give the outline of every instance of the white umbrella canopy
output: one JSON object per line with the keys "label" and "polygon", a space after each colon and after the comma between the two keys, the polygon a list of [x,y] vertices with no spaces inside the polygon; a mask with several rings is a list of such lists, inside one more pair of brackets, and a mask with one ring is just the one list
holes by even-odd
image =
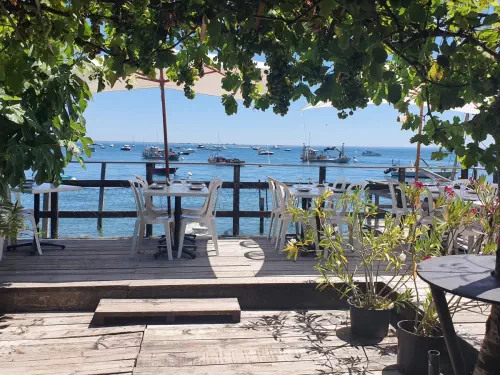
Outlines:
{"label": "white umbrella canopy", "polygon": [[[462,113],[477,114],[480,112],[476,104],[470,103],[460,107],[449,109],[449,111],[461,112]],[[331,108],[333,107],[332,103],[328,101],[326,102],[321,101],[314,105],[308,105],[302,108],[301,107],[301,111],[317,109],[326,108]],[[418,106],[414,101],[410,99],[410,105]],[[370,105],[374,105],[373,101],[370,100],[368,103]],[[382,103],[385,104],[389,104],[387,101],[383,100]]]}
{"label": "white umbrella canopy", "polygon": [[[224,69],[219,70],[205,64],[204,69],[204,76],[195,82],[193,89],[195,93],[205,95],[221,97],[221,96],[230,93],[223,89],[221,80],[226,76]],[[132,85],[132,90],[141,89],[148,89],[159,88],[161,79],[160,74],[160,70],[156,70],[156,77],[152,79],[141,74],[137,73],[132,74],[128,79]],[[118,79],[113,86],[106,85],[102,92],[125,91],[129,90],[126,80]],[[261,90],[265,90],[267,79],[266,75],[264,74],[265,64],[261,62],[255,62],[257,67],[262,71],[261,75],[262,79],[259,85]],[[183,91],[184,85],[178,85],[174,82],[165,80],[164,85],[165,89]],[[98,83],[95,79],[91,81],[87,79],[91,92],[97,93]],[[239,91],[234,95],[239,101],[243,99]]]}

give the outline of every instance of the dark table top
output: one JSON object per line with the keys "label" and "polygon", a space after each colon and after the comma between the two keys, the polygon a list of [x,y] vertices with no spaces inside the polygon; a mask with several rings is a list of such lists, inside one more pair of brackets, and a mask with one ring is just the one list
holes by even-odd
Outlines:
{"label": "dark table top", "polygon": [[437,287],[447,292],[470,299],[482,301],[487,303],[500,304],[500,280],[493,277],[491,273],[495,265],[496,256],[474,255],[453,255],[434,258],[424,261],[418,265],[417,272],[420,277],[429,284]]}

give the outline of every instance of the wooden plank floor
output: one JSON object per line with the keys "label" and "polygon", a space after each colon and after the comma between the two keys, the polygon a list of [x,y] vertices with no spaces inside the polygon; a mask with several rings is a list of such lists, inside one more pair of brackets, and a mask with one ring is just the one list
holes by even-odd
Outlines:
{"label": "wooden plank floor", "polygon": [[92,313],[39,313],[6,315],[0,319],[0,371],[1,375],[124,374],[144,375],[169,374],[209,375],[216,374],[246,375],[261,374],[275,375],[318,374],[354,374],[401,375],[395,368],[396,358],[396,339],[393,329],[388,337],[379,343],[363,343],[350,340],[347,311],[301,311],[262,311],[242,312],[242,321],[237,324],[200,324],[127,326],[111,328],[89,328]]}
{"label": "wooden plank floor", "polygon": [[[255,284],[278,280],[294,280],[301,282],[317,279],[318,274],[314,267],[316,261],[314,257],[301,257],[297,261],[287,260],[285,255],[277,252],[267,239],[259,237],[244,239],[219,239],[220,255],[216,257],[212,241],[198,239],[197,259],[182,259],[169,261],[165,258],[155,260],[153,256],[157,242],[153,240],[144,241],[144,253],[136,255],[133,259],[129,258],[130,239],[93,240],[89,239],[59,241],[68,247],[64,250],[52,248],[45,249],[42,256],[30,255],[28,248],[21,248],[14,252],[5,252],[4,257],[0,263],[0,287],[9,288],[19,286],[27,288],[35,287],[78,285],[124,285],[147,286],[161,285],[166,282],[181,285],[185,283],[223,281],[233,283]],[[485,322],[489,312],[488,306],[476,304],[472,302],[463,300],[461,304],[461,311],[454,316],[457,331],[475,348],[479,348],[484,334]],[[428,288],[424,282],[418,282],[418,289],[422,293]],[[352,267],[356,266],[356,259],[350,255]]]}

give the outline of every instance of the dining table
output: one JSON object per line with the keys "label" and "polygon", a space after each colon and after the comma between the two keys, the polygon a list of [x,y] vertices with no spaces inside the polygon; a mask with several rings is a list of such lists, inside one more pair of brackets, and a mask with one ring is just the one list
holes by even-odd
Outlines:
{"label": "dining table", "polygon": [[[144,195],[149,205],[153,197],[174,197],[174,221],[175,225],[174,238],[174,250],[178,250],[180,235],[180,227],[182,211],[182,198],[206,198],[210,196],[209,191],[205,183],[181,182],[172,182],[169,186],[161,184],[151,184],[144,191]],[[187,249],[184,247],[181,252],[188,255],[193,259],[196,258],[196,253]],[[155,258],[166,253],[166,250],[161,250],[155,254]]]}
{"label": "dining table", "polygon": [[[26,184],[21,187],[18,186],[10,190],[16,194],[18,198],[20,193],[32,194],[34,203],[33,214],[37,226],[39,225],[40,217],[40,194],[50,194],[50,203],[51,237],[55,237],[57,233],[58,198],[58,193],[71,192],[82,190],[84,187],[73,185],[63,185],[65,184],[56,185],[49,183],[43,183],[39,185],[35,184]],[[8,249],[14,249],[18,247],[24,247],[31,246],[35,249],[34,241],[27,243],[9,245]],[[46,246],[57,247],[64,249],[66,245],[47,242],[40,242],[41,247]]]}

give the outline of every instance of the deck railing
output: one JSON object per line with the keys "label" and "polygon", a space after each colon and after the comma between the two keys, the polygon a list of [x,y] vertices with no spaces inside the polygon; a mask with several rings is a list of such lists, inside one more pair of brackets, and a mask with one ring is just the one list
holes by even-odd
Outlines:
{"label": "deck railing", "polygon": [[[171,163],[171,167],[201,166],[205,168],[232,168],[232,181],[224,181],[222,189],[229,194],[227,201],[231,203],[217,211],[217,218],[232,218],[232,226],[230,235],[237,236],[241,233],[240,226],[242,219],[254,218],[258,219],[259,234],[264,232],[264,221],[269,215],[270,198],[267,194],[268,184],[266,180],[250,181],[244,181],[241,177],[241,170],[246,167],[299,168],[311,168],[308,172],[313,180],[321,182],[327,181],[328,172],[333,170],[354,169],[366,170],[394,168],[393,166],[367,165],[347,165],[281,164],[247,164],[243,166],[239,164],[216,165],[207,163],[187,162]],[[91,189],[98,189],[97,210],[68,209],[68,207],[61,209],[55,204],[49,204],[49,196],[44,194],[43,207],[40,213],[44,226],[47,227],[47,219],[50,219],[50,238],[58,238],[59,219],[97,219],[97,231],[103,229],[103,220],[122,218],[133,218],[137,216],[132,204],[128,205],[128,209],[119,210],[115,208],[111,210],[106,210],[106,189],[129,188],[129,179],[107,179],[107,166],[114,164],[140,164],[144,165],[143,173],[151,184],[158,172],[165,172],[164,164],[159,161],[151,162],[87,161],[86,164],[100,164],[100,179],[81,179],[64,181],[65,184],[78,186]],[[242,193],[249,190],[259,192],[251,206],[259,208],[253,211],[242,207]],[[468,178],[470,173],[475,177],[481,172],[481,168],[476,168],[469,170],[459,170],[460,178]],[[406,178],[406,170],[414,167],[410,166],[398,166],[398,179],[403,182]],[[428,170],[451,170],[454,166],[446,167],[424,166]],[[52,200],[59,201],[57,194],[52,193]],[[152,234],[152,228],[148,225],[147,234]],[[299,178],[284,182],[298,182]],[[156,180],[164,179],[165,177],[158,176]],[[309,172],[316,170],[313,175]],[[376,203],[381,204],[377,199]]]}

